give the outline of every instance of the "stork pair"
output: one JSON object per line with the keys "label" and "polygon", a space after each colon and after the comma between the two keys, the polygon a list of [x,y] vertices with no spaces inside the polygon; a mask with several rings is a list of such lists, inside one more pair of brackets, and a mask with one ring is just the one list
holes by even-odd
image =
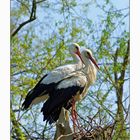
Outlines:
{"label": "stork pair", "polygon": [[96,79],[96,75],[97,71],[99,68],[93,56],[91,51],[88,49],[83,49],[80,53],[80,47],[78,44],[74,43],[69,49],[72,56],[75,62],[74,64],[69,64],[62,66],[58,67],[47,74],[41,78],[41,79],[37,84],[27,95],[22,105],[23,109],[27,109],[33,105],[39,103],[43,101],[46,101],[43,106],[41,110],[43,112],[44,118],[44,122],[45,120],[51,124],[57,121],[59,117],[62,107],[63,107],[68,110],[72,107],[72,117],[74,120],[75,116],[74,110],[75,106],[75,102],[76,102],[84,98],[87,93],[88,89],[92,83],[94,83]]}

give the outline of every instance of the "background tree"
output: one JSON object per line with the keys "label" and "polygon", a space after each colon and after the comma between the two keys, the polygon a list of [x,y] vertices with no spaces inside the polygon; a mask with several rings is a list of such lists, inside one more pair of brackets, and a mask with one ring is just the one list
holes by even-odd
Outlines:
{"label": "background tree", "polygon": [[55,124],[51,125],[51,126],[42,121],[44,120],[40,111],[42,104],[34,106],[33,108],[27,111],[21,111],[21,105],[27,93],[37,82],[44,74],[56,67],[72,61],[68,53],[68,45],[73,42],[77,42],[82,46],[86,47],[92,50],[94,55],[97,60],[101,70],[98,72],[97,81],[90,89],[88,94],[84,100],[77,105],[78,115],[78,119],[80,123],[80,127],[77,136],[79,139],[83,139],[88,136],[98,140],[100,136],[101,139],[124,140],[129,140],[129,52],[130,48],[129,43],[129,1],[120,1],[102,0],[90,0],[86,1],[70,0],[11,0],[11,139],[27,140],[28,139],[34,140],[40,139],[44,140],[53,139],[55,131]]}

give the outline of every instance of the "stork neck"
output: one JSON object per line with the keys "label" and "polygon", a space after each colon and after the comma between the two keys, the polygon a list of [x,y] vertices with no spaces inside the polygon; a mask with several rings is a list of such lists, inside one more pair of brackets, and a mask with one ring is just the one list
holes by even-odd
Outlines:
{"label": "stork neck", "polygon": [[75,63],[76,62],[78,64],[82,64],[82,63],[80,59],[75,53],[71,53],[72,56]]}
{"label": "stork neck", "polygon": [[95,82],[97,70],[94,64],[88,59],[86,60],[84,60],[85,66],[84,70],[87,75],[88,80],[89,78],[89,83],[93,83],[94,80]]}

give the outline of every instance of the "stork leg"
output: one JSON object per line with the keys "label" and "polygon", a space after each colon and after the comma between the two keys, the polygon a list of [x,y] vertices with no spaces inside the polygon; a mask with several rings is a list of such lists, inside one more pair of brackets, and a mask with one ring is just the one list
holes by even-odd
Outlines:
{"label": "stork leg", "polygon": [[72,103],[72,115],[73,127],[74,132],[75,134],[76,124],[77,114],[75,113],[76,111],[75,112],[76,109],[75,104],[75,100],[73,98]]}
{"label": "stork leg", "polygon": [[72,112],[71,110],[73,124],[73,130],[75,134],[76,123],[76,119],[74,109],[75,111],[75,100],[73,98],[72,103]]}

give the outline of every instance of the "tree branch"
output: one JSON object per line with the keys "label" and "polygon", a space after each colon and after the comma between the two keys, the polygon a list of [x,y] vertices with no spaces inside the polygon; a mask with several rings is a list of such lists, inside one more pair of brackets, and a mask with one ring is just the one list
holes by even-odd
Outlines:
{"label": "tree branch", "polygon": [[129,40],[128,41],[128,45],[127,49],[123,62],[121,74],[119,78],[120,82],[121,81],[124,79],[126,68],[129,62],[129,53],[130,49]]}
{"label": "tree branch", "polygon": [[47,0],[39,0],[41,1],[37,1],[36,4],[41,3]]}
{"label": "tree branch", "polygon": [[32,7],[30,17],[29,19],[21,23],[17,28],[18,29],[14,29],[16,30],[11,34],[11,37],[14,37],[19,31],[19,30],[27,24],[35,20],[36,18],[36,0],[33,0],[32,3]]}
{"label": "tree branch", "polygon": [[[114,60],[114,67],[115,69],[117,65],[118,52],[119,49],[117,48],[115,53]],[[114,74],[116,84],[118,79],[117,75],[117,72],[114,68]]]}
{"label": "tree branch", "polygon": [[26,138],[25,134],[24,133],[20,127],[20,125],[18,121],[17,122],[16,117],[13,111],[12,112],[12,107],[10,110],[11,121],[13,125],[13,130],[18,138],[20,140],[25,140]]}

